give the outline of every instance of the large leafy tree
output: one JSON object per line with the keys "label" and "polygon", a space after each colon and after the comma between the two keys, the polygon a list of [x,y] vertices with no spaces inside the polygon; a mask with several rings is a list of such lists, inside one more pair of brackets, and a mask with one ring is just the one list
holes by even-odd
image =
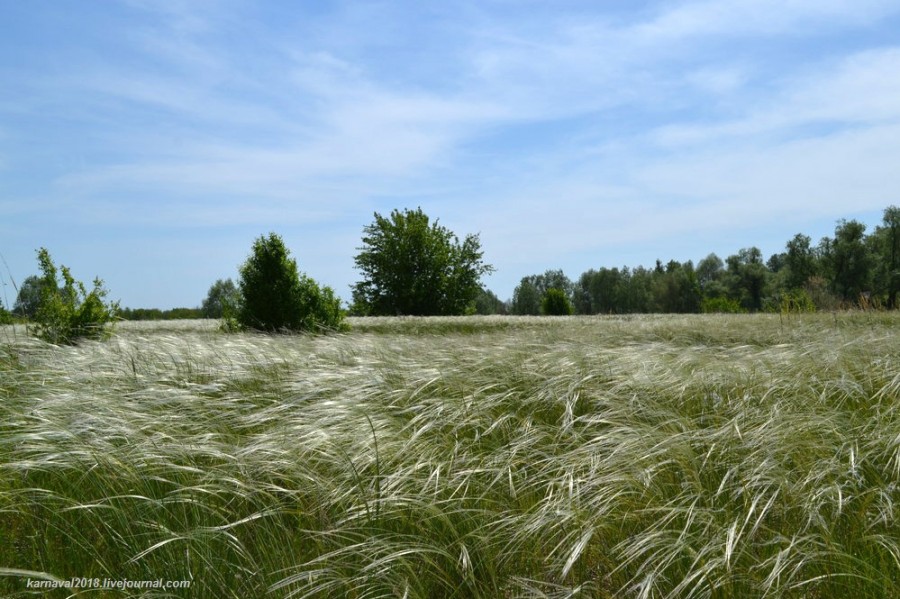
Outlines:
{"label": "large leafy tree", "polygon": [[364,279],[353,287],[354,312],[359,314],[378,315],[463,315],[472,305],[481,290],[480,281],[482,275],[494,271],[493,267],[484,263],[478,235],[467,235],[461,243],[455,234],[435,221],[431,222],[428,216],[419,208],[413,211],[408,209],[392,211],[388,218],[375,212],[373,223],[365,227],[359,254],[355,258],[356,268],[362,272]]}
{"label": "large leafy tree", "polygon": [[740,302],[745,309],[752,311],[758,311],[762,309],[763,303],[763,296],[768,276],[768,271],[762,257],[761,251],[755,247],[741,249],[737,254],[729,256],[726,260],[727,266],[727,276],[732,298]]}
{"label": "large leafy tree", "polygon": [[838,224],[835,230],[835,236],[826,254],[827,263],[830,268],[833,289],[844,301],[854,301],[858,299],[861,293],[871,289],[872,257],[866,245],[865,231],[866,227],[863,223],[855,220],[846,221],[842,219]]}
{"label": "large leafy tree", "polygon": [[789,289],[799,289],[806,285],[810,278],[817,274],[815,252],[811,244],[811,237],[798,233],[786,244],[785,261],[787,272],[785,283]]}

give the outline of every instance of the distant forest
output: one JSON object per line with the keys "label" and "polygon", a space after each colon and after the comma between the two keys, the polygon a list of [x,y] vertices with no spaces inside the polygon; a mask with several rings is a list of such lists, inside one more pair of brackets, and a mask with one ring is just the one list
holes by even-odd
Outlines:
{"label": "distant forest", "polygon": [[[897,308],[900,291],[900,208],[892,206],[884,210],[882,223],[866,235],[866,225],[856,220],[839,220],[833,237],[824,237],[815,244],[809,236],[799,233],[787,242],[784,250],[765,259],[757,247],[745,248],[723,259],[712,252],[698,263],[658,260],[653,267],[603,267],[586,271],[574,282],[560,269],[521,278],[510,301],[502,302],[490,291],[484,290],[476,301],[476,312],[482,314],[503,313],[526,315],[548,313],[546,300],[551,289],[561,290],[569,301],[571,313],[588,314],[736,312],[832,310],[842,308]],[[555,313],[566,313],[563,307]]]}

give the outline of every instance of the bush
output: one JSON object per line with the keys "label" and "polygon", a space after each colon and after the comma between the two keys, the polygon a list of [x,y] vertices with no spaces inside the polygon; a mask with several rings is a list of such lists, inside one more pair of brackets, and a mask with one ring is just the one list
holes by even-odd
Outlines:
{"label": "bush", "polygon": [[279,235],[271,233],[267,237],[262,236],[254,242],[251,255],[240,268],[239,301],[235,318],[226,318],[225,329],[239,328],[272,331],[317,331],[346,329],[339,299],[329,287],[320,288],[314,280],[298,272],[296,261],[289,257],[289,253]]}
{"label": "bush", "polygon": [[816,306],[808,293],[803,289],[795,289],[778,294],[770,301],[766,311],[771,312],[779,312],[783,314],[806,313],[816,312]]}
{"label": "bush", "polygon": [[44,247],[38,250],[38,259],[42,274],[40,288],[40,300],[29,331],[45,341],[55,344],[73,344],[82,338],[105,338],[109,336],[119,307],[117,302],[107,304],[103,300],[108,294],[101,279],[95,277],[93,289],[88,293],[83,283],[75,280],[67,267],[61,265],[59,270],[62,274],[63,286],[59,287],[58,272],[49,253]]}
{"label": "bush", "polygon": [[545,315],[571,315],[574,311],[572,306],[568,298],[563,290],[555,288],[550,288],[545,293],[541,302],[541,313]]}
{"label": "bush", "polygon": [[5,324],[11,324],[13,321],[12,315],[3,307],[2,302],[0,302],[0,325]]}
{"label": "bush", "polygon": [[726,313],[730,314],[743,313],[747,312],[738,301],[723,297],[704,298],[701,303],[701,311],[704,313]]}

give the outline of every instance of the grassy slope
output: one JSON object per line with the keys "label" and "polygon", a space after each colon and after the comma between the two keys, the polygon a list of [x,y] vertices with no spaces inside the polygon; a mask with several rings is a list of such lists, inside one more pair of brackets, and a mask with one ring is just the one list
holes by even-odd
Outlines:
{"label": "grassy slope", "polygon": [[782,318],[761,315],[609,318],[364,319],[348,335],[319,338],[221,334],[200,323],[126,324],[111,341],[59,348],[43,345],[8,327],[0,332],[0,596],[29,596],[20,569],[59,577],[193,580],[193,588],[169,595],[191,597],[307,596],[312,597],[566,597],[579,590],[586,597],[900,597],[900,315],[846,314]]}

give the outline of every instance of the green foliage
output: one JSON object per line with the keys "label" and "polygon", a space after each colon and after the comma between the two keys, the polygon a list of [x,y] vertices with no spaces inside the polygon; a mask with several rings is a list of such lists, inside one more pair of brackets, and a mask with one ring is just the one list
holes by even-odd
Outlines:
{"label": "green foliage", "polygon": [[771,313],[792,314],[811,313],[816,312],[816,306],[810,294],[804,289],[794,289],[775,294],[768,300],[765,307],[765,311]]}
{"label": "green foliage", "polygon": [[242,333],[223,342],[207,325],[122,327],[115,344],[35,351],[27,338],[0,345],[0,448],[4,449],[0,494],[0,597],[70,597],[71,590],[36,593],[27,570],[49,577],[192,580],[191,589],[84,594],[89,596],[244,597],[377,597],[444,598],[581,597],[878,599],[900,597],[897,467],[896,357],[900,354],[900,313],[843,313],[779,319],[768,314],[564,319],[470,317],[364,319],[381,334],[282,339]]}
{"label": "green foliage", "polygon": [[375,221],[364,228],[363,245],[355,259],[356,268],[362,272],[364,279],[353,287],[353,313],[363,315],[463,315],[479,294],[481,276],[495,270],[484,262],[478,235],[468,235],[462,243],[451,231],[435,222],[431,223],[420,207],[417,210],[392,211],[388,219],[375,212]]}
{"label": "green foliage", "polygon": [[573,296],[575,287],[561,269],[549,270],[542,274],[524,277],[514,291],[510,312],[516,315],[534,315],[541,314],[541,303],[547,291],[552,288],[561,290],[570,301]]}
{"label": "green foliage", "polygon": [[729,288],[729,294],[731,298],[739,301],[746,310],[753,312],[762,310],[763,306],[764,294],[769,272],[762,259],[761,251],[755,247],[741,249],[736,255],[729,256],[726,261],[727,265],[727,281]]}
{"label": "green foliage", "polygon": [[29,318],[33,318],[37,312],[41,299],[41,292],[42,278],[32,275],[27,277],[19,288],[16,300],[13,307],[13,313],[20,317]]}
{"label": "green foliage", "polygon": [[541,293],[535,284],[526,276],[515,289],[510,309],[511,314],[518,315],[536,315],[540,313]]}
{"label": "green foliage", "polygon": [[474,301],[473,310],[474,314],[484,315],[507,314],[507,306],[498,296],[488,289],[481,288]]}
{"label": "green foliage", "polygon": [[[58,272],[48,251],[44,248],[40,248],[37,253],[42,276],[40,282],[40,301],[33,318],[34,324],[30,331],[44,340],[54,344],[73,344],[82,338],[106,338],[111,332],[111,326],[118,312],[118,302],[106,304],[103,300],[108,294],[101,279],[95,278],[92,291],[88,292],[83,283],[75,280],[67,267],[61,265]],[[59,285],[58,274],[62,274],[62,286]]]}
{"label": "green foliage", "polygon": [[738,301],[725,297],[703,298],[701,305],[701,311],[704,313],[720,313],[733,314],[747,312]]}
{"label": "green foliage", "polygon": [[872,245],[876,260],[876,281],[875,290],[883,294],[886,300],[887,307],[893,309],[900,307],[900,207],[890,205],[884,212],[882,225],[876,228]]}
{"label": "green foliage", "polygon": [[786,244],[785,265],[787,272],[786,284],[789,289],[800,289],[817,273],[815,253],[812,248],[810,237],[798,233]]}
{"label": "green foliage", "polygon": [[203,300],[200,311],[203,318],[210,318],[214,319],[233,316],[237,311],[240,301],[240,293],[231,278],[226,279],[218,279],[210,288],[208,292],[207,297]]}
{"label": "green foliage", "polygon": [[654,274],[652,288],[656,310],[665,313],[694,313],[699,312],[702,298],[701,289],[691,260],[683,264],[673,260],[666,265],[664,272],[658,268]]}
{"label": "green foliage", "polygon": [[344,314],[340,307],[340,301],[329,287],[320,288],[313,279],[298,272],[296,261],[289,257],[289,252],[278,235],[270,233],[268,237],[262,236],[254,242],[251,255],[240,269],[240,303],[234,320],[227,323],[227,328],[239,328],[269,331],[310,331],[345,330]]}
{"label": "green foliage", "polygon": [[154,308],[124,308],[120,309],[118,316],[124,320],[146,321],[169,320],[182,320],[199,319],[204,317],[199,308],[179,307],[165,310]]}
{"label": "green foliage", "polygon": [[544,315],[571,315],[574,311],[573,307],[566,294],[563,290],[555,288],[550,288],[545,292],[541,301],[541,313]]}
{"label": "green foliage", "polygon": [[840,220],[835,230],[834,240],[823,240],[822,248],[823,258],[831,283],[832,291],[844,302],[855,302],[862,292],[871,291],[873,258],[866,243],[865,232],[866,226],[855,219],[850,221]]}
{"label": "green foliage", "polygon": [[0,324],[12,324],[13,320],[12,314],[8,311],[5,308],[2,304],[2,301],[0,301]]}

